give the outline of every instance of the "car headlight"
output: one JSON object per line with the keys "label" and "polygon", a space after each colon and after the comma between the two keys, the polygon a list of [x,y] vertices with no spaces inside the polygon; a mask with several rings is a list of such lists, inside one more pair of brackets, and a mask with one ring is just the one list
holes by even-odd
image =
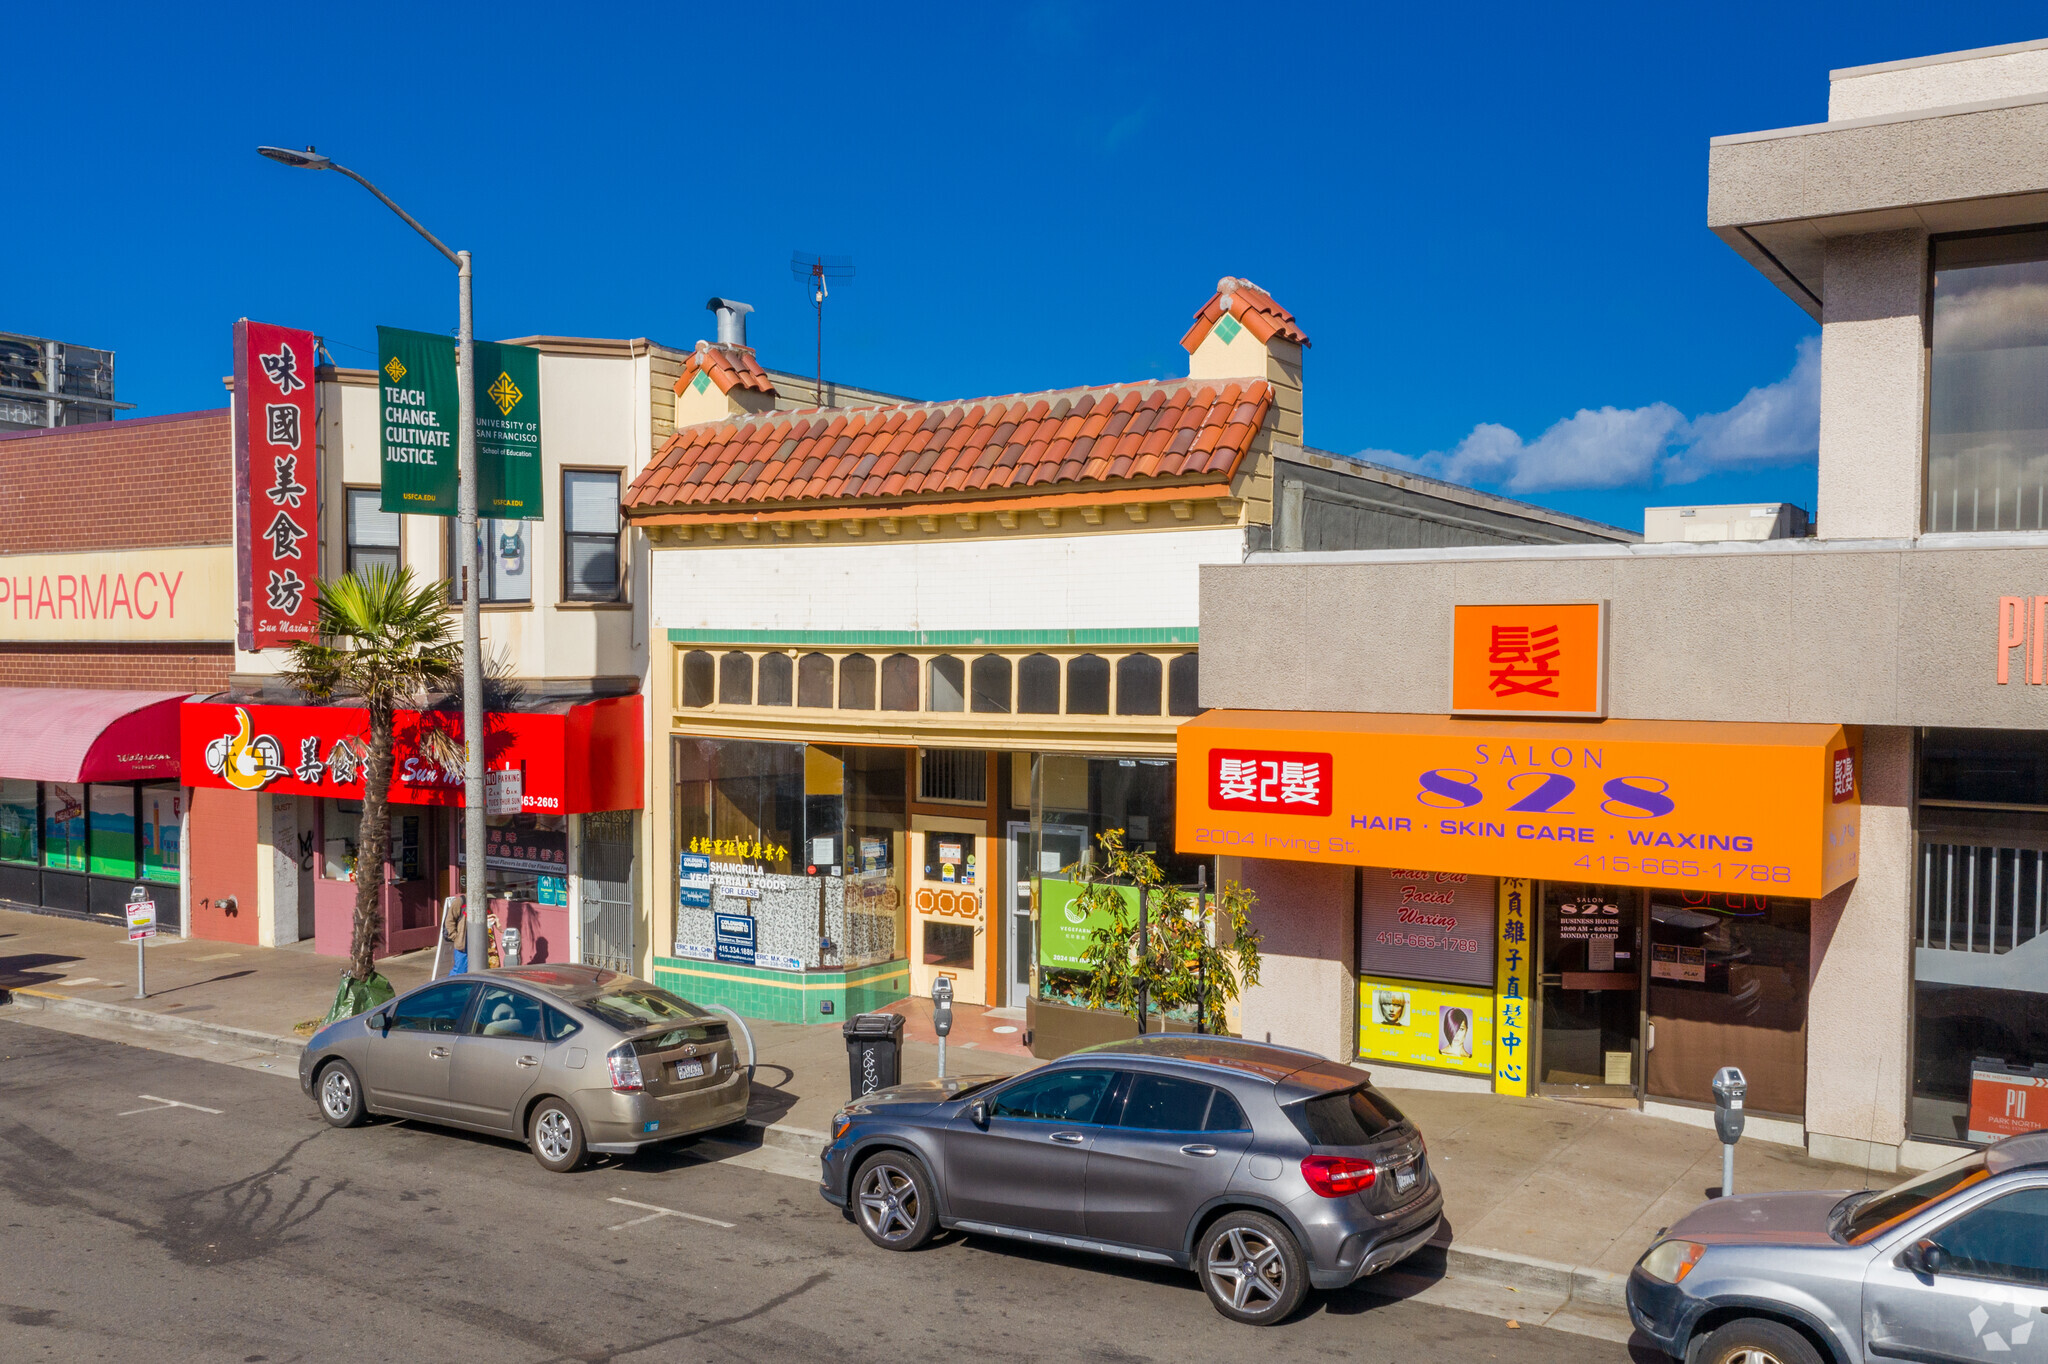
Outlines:
{"label": "car headlight", "polygon": [[1663,1282],[1675,1284],[1683,1280],[1700,1259],[1706,1247],[1699,1243],[1675,1239],[1664,1241],[1653,1247],[1641,1260],[1639,1266],[1648,1276]]}
{"label": "car headlight", "polygon": [[851,1124],[851,1114],[845,1110],[841,1110],[833,1115],[831,1122],[831,1132],[833,1140],[837,1140],[843,1137]]}

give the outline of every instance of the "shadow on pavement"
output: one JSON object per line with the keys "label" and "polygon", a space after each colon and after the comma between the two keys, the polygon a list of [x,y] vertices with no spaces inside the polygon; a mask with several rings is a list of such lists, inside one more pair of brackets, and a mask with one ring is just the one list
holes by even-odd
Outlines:
{"label": "shadow on pavement", "polygon": [[0,987],[22,987],[54,983],[65,974],[61,971],[50,972],[49,968],[82,960],[80,956],[46,953],[28,953],[12,957],[0,957]]}

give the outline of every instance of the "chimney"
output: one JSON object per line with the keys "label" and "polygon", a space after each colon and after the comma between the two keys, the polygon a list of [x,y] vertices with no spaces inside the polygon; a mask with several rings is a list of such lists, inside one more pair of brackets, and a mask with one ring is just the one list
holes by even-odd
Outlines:
{"label": "chimney", "polygon": [[720,346],[747,346],[745,315],[753,311],[752,305],[713,296],[704,306],[715,313],[718,321],[717,342]]}

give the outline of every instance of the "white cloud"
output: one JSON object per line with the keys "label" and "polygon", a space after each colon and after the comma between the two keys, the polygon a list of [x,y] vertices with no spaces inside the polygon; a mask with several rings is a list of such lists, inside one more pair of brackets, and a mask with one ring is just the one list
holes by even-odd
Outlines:
{"label": "white cloud", "polygon": [[1792,372],[1776,383],[1753,389],[1728,410],[1689,419],[1669,404],[1659,402],[1632,409],[1584,409],[1552,425],[1532,442],[1496,423],[1480,423],[1452,449],[1412,457],[1386,450],[1361,450],[1361,458],[1468,485],[1487,485],[1520,494],[1571,489],[1605,489],[1690,482],[1716,472],[1797,462],[1817,455],[1820,341],[1811,337],[1801,343]]}

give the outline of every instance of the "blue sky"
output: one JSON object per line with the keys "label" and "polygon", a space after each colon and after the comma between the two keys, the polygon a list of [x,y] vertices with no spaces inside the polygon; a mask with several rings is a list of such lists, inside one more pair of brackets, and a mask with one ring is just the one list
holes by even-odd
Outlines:
{"label": "blue sky", "polygon": [[10,66],[10,104],[56,126],[12,179],[16,251],[0,327],[117,349],[120,392],[143,415],[219,405],[233,319],[242,315],[319,330],[344,364],[368,362],[376,324],[452,330],[453,272],[383,208],[341,177],[286,170],[254,156],[256,143],[313,144],[372,178],[452,245],[476,252],[478,334],[643,335],[683,347],[712,332],[703,300],[718,293],[755,303],[751,339],[771,368],[809,368],[813,314],[787,271],[793,248],[852,255],[859,276],[827,304],[826,370],[837,378],[925,398],[965,396],[1185,373],[1178,338],[1221,274],[1249,276],[1297,313],[1314,342],[1305,376],[1308,443],[1426,469],[1635,528],[1645,503],[1814,499],[1811,399],[1817,327],[1703,227],[1709,136],[1823,120],[1829,68],[2045,36],[2038,5],[1390,6],[1107,5],[1054,2],[1003,6],[372,6],[337,24],[304,7],[33,6],[9,21],[12,48],[62,57]]}

